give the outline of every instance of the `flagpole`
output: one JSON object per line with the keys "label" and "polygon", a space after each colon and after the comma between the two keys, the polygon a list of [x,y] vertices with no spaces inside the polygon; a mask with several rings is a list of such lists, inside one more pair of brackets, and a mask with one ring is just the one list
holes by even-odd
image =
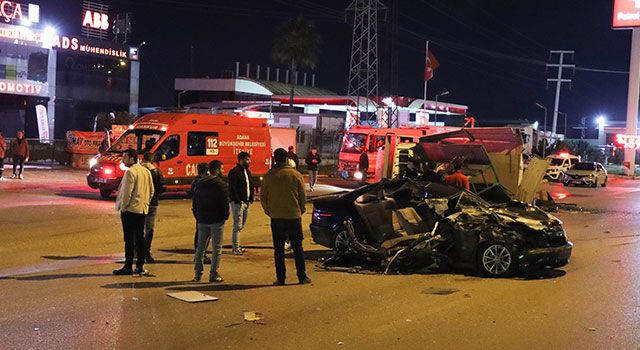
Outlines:
{"label": "flagpole", "polygon": [[[426,76],[424,76],[424,82],[423,101],[424,99],[423,108],[424,112],[427,117],[427,126],[429,123],[427,111],[427,85],[428,79],[427,81]],[[427,69],[428,59],[429,42],[427,39],[426,43],[425,52],[425,59],[424,63],[425,67],[424,66],[425,71]]]}

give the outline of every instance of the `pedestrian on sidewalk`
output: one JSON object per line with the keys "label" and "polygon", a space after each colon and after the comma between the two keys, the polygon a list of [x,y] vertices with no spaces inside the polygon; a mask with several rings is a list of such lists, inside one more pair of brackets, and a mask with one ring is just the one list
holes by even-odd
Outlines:
{"label": "pedestrian on sidewalk", "polygon": [[314,146],[306,157],[305,162],[307,165],[307,169],[309,173],[309,187],[312,192],[317,181],[318,171],[318,166],[321,162],[321,158],[317,151],[317,148]]}
{"label": "pedestrian on sidewalk", "polygon": [[274,259],[276,271],[276,279],[273,285],[284,285],[286,277],[285,256],[285,241],[289,238],[293,250],[298,280],[300,284],[312,283],[306,274],[303,246],[302,245],[303,237],[301,221],[301,216],[305,211],[306,197],[303,178],[300,173],[287,164],[287,151],[280,147],[274,153],[275,166],[266,174],[263,181],[260,201],[266,215],[271,218],[271,226],[274,249]]}
{"label": "pedestrian on sidewalk", "polygon": [[297,169],[299,165],[299,158],[297,154],[295,152],[294,146],[292,145],[291,144],[288,148],[287,158],[293,162],[294,164],[294,169]]}
{"label": "pedestrian on sidewalk", "polygon": [[211,266],[209,277],[209,282],[215,282],[219,283],[224,281],[218,272],[221,252],[221,244],[223,233],[224,225],[229,216],[229,198],[227,190],[228,186],[221,177],[224,171],[222,162],[215,160],[209,163],[209,174],[202,178],[196,183],[193,195],[192,207],[198,223],[198,243],[194,259],[195,261],[194,267],[195,273],[193,281],[197,282],[201,280],[203,269],[203,256],[208,244],[209,239],[212,243]]}
{"label": "pedestrian on sidewalk", "polygon": [[[197,164],[197,175],[192,182],[191,187],[191,193],[192,197],[194,192],[196,183],[201,179],[209,174],[209,164],[205,162]],[[192,213],[196,220],[195,224],[194,243],[194,263],[195,261],[195,253],[197,249],[198,241],[198,224],[196,216],[192,208]],[[211,263],[211,261],[206,255],[206,251],[208,246],[208,242],[207,242],[203,259],[204,263],[207,264]]]}
{"label": "pedestrian on sidewalk", "polygon": [[6,154],[7,144],[2,134],[2,130],[0,130],[0,181],[6,180],[3,176],[4,166],[4,158]]}
{"label": "pedestrian on sidewalk", "polygon": [[[11,146],[12,155],[13,161],[13,173],[11,178],[14,179],[16,178],[23,179],[23,173],[24,163],[28,162],[29,158],[29,148],[28,141],[24,137],[24,132],[18,130],[16,139],[12,141]],[[19,169],[19,172],[16,172],[17,168]]]}
{"label": "pedestrian on sidewalk", "polygon": [[[120,269],[112,271],[114,275],[146,275],[149,273],[144,268],[146,254],[146,246],[144,238],[145,218],[149,211],[149,206],[154,193],[154,188],[152,175],[150,171],[138,163],[138,154],[136,150],[132,149],[127,149],[123,154],[122,163],[129,168],[125,173],[119,186],[116,202],[116,209],[120,212],[124,235],[125,249],[125,265]],[[134,252],[134,247],[137,255],[136,269],[132,271]]]}
{"label": "pedestrian on sidewalk", "polygon": [[241,255],[247,250],[240,246],[239,239],[239,235],[246,223],[248,217],[249,207],[254,201],[254,187],[252,181],[252,175],[249,169],[251,161],[249,153],[245,152],[240,152],[237,157],[238,163],[228,174],[229,188],[229,194],[233,219],[232,242],[232,254]]}
{"label": "pedestrian on sidewalk", "polygon": [[163,175],[160,169],[153,164],[154,160],[154,155],[149,152],[143,153],[142,166],[148,169],[151,173],[153,181],[154,193],[150,202],[148,214],[145,219],[145,221],[146,263],[155,263],[155,261],[151,254],[151,246],[153,238],[158,206],[159,205],[158,196],[166,191]]}

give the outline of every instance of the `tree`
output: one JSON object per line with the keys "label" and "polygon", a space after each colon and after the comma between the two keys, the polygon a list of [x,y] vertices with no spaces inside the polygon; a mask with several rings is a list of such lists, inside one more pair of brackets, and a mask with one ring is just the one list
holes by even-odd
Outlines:
{"label": "tree", "polygon": [[288,66],[291,72],[290,81],[290,89],[289,112],[293,112],[293,102],[296,77],[298,69],[306,67],[314,69],[317,62],[317,56],[319,49],[320,40],[315,31],[314,25],[300,17],[296,19],[287,21],[279,30],[279,37],[274,46],[272,54],[274,61]]}

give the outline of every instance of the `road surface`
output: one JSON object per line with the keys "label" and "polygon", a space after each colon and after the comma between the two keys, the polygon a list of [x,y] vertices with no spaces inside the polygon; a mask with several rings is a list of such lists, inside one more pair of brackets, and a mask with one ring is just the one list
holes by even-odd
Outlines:
{"label": "road surface", "polygon": [[[274,276],[268,221],[256,202],[251,208],[249,221],[240,239],[249,252],[243,256],[232,256],[225,247],[219,272],[225,279],[224,284],[193,283],[192,247],[194,226],[188,198],[170,194],[161,200],[153,249],[157,264],[147,266],[153,277],[112,276],[110,271],[121,266],[123,246],[120,222],[112,201],[99,200],[99,195],[85,187],[83,172],[66,170],[27,171],[25,180],[0,181],[0,336],[2,349],[46,348],[155,349],[192,348],[225,349],[385,349],[394,348],[447,349],[479,349],[498,348],[521,349],[640,349],[640,228],[640,182],[613,178],[607,188],[564,188],[558,184],[549,185],[550,192],[562,201],[581,205],[585,211],[563,211],[558,214],[575,246],[571,264],[543,275],[512,279],[489,279],[460,274],[384,276],[366,273],[355,274],[317,269],[314,262],[327,251],[309,240],[309,214],[304,216],[305,246],[311,285],[271,286]],[[214,302],[191,304],[167,297],[167,292],[198,291],[220,298]],[[243,311],[258,311],[265,318],[257,322],[243,322]],[[292,258],[288,256],[289,283],[296,282]],[[226,223],[224,243],[229,244],[231,224]]]}

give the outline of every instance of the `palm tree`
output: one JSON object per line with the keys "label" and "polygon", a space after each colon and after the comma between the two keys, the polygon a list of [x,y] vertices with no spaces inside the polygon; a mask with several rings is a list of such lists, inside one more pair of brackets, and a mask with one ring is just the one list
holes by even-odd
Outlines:
{"label": "palm tree", "polygon": [[273,48],[272,54],[274,61],[288,66],[291,72],[290,81],[290,89],[289,112],[293,112],[293,106],[294,92],[297,70],[304,67],[314,69],[316,65],[319,48],[320,39],[316,33],[314,25],[300,17],[296,19],[287,21],[279,30],[279,37]]}

